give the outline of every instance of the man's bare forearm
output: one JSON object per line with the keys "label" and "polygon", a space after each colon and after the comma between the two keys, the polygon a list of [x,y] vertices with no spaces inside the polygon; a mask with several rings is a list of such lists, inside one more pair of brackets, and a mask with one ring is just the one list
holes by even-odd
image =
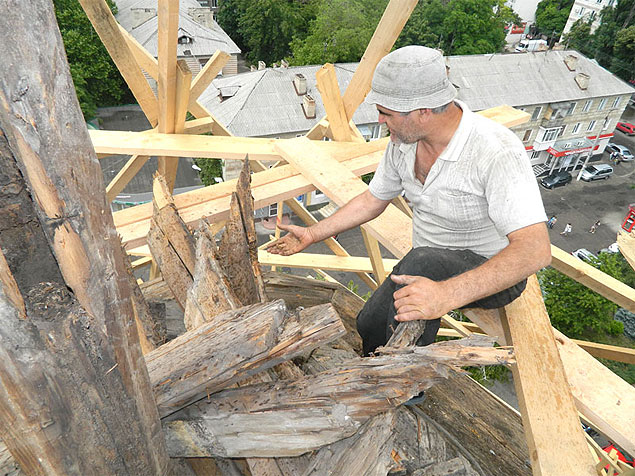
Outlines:
{"label": "man's bare forearm", "polygon": [[538,223],[513,232],[509,236],[510,241],[509,245],[483,264],[474,269],[451,278],[444,282],[454,309],[459,308],[474,301],[494,294],[512,286],[551,263],[551,250],[548,234],[544,223]]}
{"label": "man's bare forearm", "polygon": [[318,242],[352,228],[356,227],[373,219],[380,215],[385,209],[390,202],[378,199],[367,190],[355,197],[331,216],[308,228],[315,242]]}

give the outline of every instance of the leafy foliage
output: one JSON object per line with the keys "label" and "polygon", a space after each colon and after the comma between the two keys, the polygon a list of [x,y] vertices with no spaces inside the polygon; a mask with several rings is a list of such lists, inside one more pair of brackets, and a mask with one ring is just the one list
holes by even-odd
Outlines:
{"label": "leafy foliage", "polygon": [[382,12],[387,4],[387,0],[323,0],[319,4],[315,19],[309,23],[309,35],[305,37],[295,35],[290,45],[292,55],[291,62],[295,65],[318,64],[329,62],[354,62],[360,60],[379,20]]}
{"label": "leafy foliage", "polygon": [[[544,296],[544,300],[553,325],[570,338],[585,338],[598,335],[620,335],[623,331],[623,323],[612,319],[617,308],[615,304],[561,273],[551,267],[539,272],[538,276]],[[635,277],[635,272],[631,269],[620,254],[601,253],[593,265],[608,274],[623,282],[631,282]]]}
{"label": "leafy foliage", "polygon": [[635,0],[622,0],[614,7],[605,7],[601,12],[601,23],[595,32],[591,35],[590,26],[579,20],[573,26],[571,30],[563,39],[568,46],[578,50],[586,56],[597,60],[600,65],[606,68],[625,81],[635,81],[635,67],[632,60],[635,55],[635,25],[633,24],[635,17],[632,13],[635,9]]}
{"label": "leafy foliage", "polygon": [[539,32],[549,37],[558,37],[562,32],[566,24],[572,6],[575,0],[543,0],[537,4],[535,26]]}
{"label": "leafy foliage", "polygon": [[[77,0],[53,0],[56,17],[63,40],[72,76],[80,106],[86,120],[94,117],[97,107],[102,106],[119,104],[122,100],[130,101],[134,100],[126,84],[111,59]],[[116,14],[116,8],[113,0],[107,0],[108,4],[112,11]]]}
{"label": "leafy foliage", "polygon": [[447,54],[459,55],[493,53],[501,51],[505,44],[505,26],[514,23],[520,23],[520,18],[501,0],[432,0],[418,4],[397,41],[397,47],[412,44],[418,44],[441,49]]}
{"label": "leafy foliage", "polygon": [[253,63],[260,61],[270,64],[282,60],[291,53],[290,44],[293,37],[304,38],[308,29],[308,22],[315,17],[316,1],[278,0],[224,0],[220,5],[217,19],[220,26],[228,33],[241,49],[249,61]]}
{"label": "leafy foliage", "polygon": [[216,183],[214,179],[217,177],[222,177],[222,161],[219,159],[197,158],[193,160],[197,166],[201,169],[199,172],[199,176],[202,182],[206,186]]}

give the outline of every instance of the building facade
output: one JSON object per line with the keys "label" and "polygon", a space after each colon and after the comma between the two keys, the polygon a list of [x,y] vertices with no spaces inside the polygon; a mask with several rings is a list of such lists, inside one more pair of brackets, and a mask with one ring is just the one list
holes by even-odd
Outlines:
{"label": "building facade", "polygon": [[616,0],[575,0],[562,33],[561,40],[562,42],[562,36],[569,32],[575,22],[581,19],[585,22],[591,22],[591,34],[595,31],[601,22],[600,21],[600,13],[603,8],[608,7],[612,7],[616,4]]}
{"label": "building facade", "polygon": [[573,50],[548,51],[517,54],[458,56],[447,58],[450,78],[459,91],[459,97],[476,111],[507,104],[530,114],[530,121],[510,129],[522,140],[536,175],[555,170],[572,169],[589,155],[602,153],[613,134],[616,125],[635,89],[599,65]]}

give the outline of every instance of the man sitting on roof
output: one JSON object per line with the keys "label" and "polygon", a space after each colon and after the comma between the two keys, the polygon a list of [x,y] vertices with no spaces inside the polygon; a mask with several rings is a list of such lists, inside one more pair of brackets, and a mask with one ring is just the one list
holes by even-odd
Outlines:
{"label": "man sitting on roof", "polygon": [[469,110],[465,104],[455,99],[457,92],[448,79],[443,58],[438,51],[420,46],[408,46],[392,52],[380,61],[374,74],[371,91],[365,101],[377,106],[380,123],[386,123],[391,139],[367,191],[357,196],[331,216],[308,228],[291,225],[280,225],[288,234],[268,246],[268,252],[284,255],[297,253],[310,245],[367,222],[381,214],[390,202],[404,191],[413,209],[413,249],[399,262],[390,275],[372,295],[358,316],[357,323],[366,356],[387,342],[399,321],[422,319],[427,320],[425,331],[417,344],[426,346],[434,341],[443,313],[463,307],[499,308],[514,300],[524,290],[527,277],[551,262],[549,237],[545,224],[546,216],[536,181],[523,145],[510,130]]}

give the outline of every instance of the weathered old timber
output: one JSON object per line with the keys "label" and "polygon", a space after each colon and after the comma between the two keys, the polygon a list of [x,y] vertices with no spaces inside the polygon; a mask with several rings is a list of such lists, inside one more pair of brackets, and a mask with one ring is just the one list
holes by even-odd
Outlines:
{"label": "weathered old timber", "polygon": [[250,189],[250,176],[249,161],[246,159],[236,186],[236,192],[232,193],[229,218],[226,223],[225,230],[220,244],[217,259],[221,262],[222,267],[232,283],[234,291],[243,305],[266,301],[265,291],[257,256],[257,240],[253,218],[253,200]]}
{"label": "weathered old timber", "polygon": [[271,367],[304,352],[309,352],[319,345],[341,337],[345,331],[338,316],[331,305],[327,304],[303,310],[296,314],[287,313],[283,300],[244,307],[238,310],[221,313],[205,324],[184,334],[146,355],[146,360],[160,415],[165,416],[196,400],[225,388],[242,379]]}
{"label": "weathered old timber", "polygon": [[[102,174],[87,136],[85,122],[77,103],[51,1],[38,0],[26,3],[11,0],[0,5],[0,42],[7,46],[0,57],[0,128],[12,155],[3,157],[3,174],[11,169],[11,192],[29,209],[21,209],[2,201],[0,211],[12,206],[18,228],[1,236],[0,248],[11,258],[3,274],[12,273],[17,291],[9,286],[5,278],[0,285],[0,432],[10,451],[27,474],[89,475],[94,474],[168,474],[169,460],[138,339],[123,255],[105,197]],[[14,260],[21,253],[33,268],[15,272],[23,264]],[[29,240],[38,227],[38,240]],[[39,247],[23,247],[27,244],[40,243]],[[20,306],[17,292],[25,306]]]}
{"label": "weathered old timber", "polygon": [[215,257],[218,251],[214,238],[210,231],[208,223],[202,222],[197,234],[196,257],[196,263],[193,283],[188,292],[184,316],[184,321],[186,329],[193,329],[201,325],[219,313],[240,307],[240,301],[232,289],[231,284],[220,264]]}
{"label": "weathered old timber", "polygon": [[[513,360],[509,349],[477,348],[464,348],[460,340],[430,346],[426,355],[414,350],[383,356],[349,361],[334,369],[298,380],[256,385],[223,391],[209,397],[210,406],[204,401],[190,406],[173,415],[164,424],[171,456],[286,456],[297,455],[351,435],[370,417],[399,405],[449,374],[454,365],[468,365],[490,363],[505,363]],[[436,362],[433,356],[435,347],[444,350],[443,363]]]}

